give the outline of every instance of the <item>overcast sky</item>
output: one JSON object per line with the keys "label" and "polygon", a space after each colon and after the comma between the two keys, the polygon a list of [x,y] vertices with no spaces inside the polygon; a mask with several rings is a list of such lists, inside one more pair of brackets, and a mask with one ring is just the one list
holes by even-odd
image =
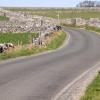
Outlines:
{"label": "overcast sky", "polygon": [[0,0],[0,6],[13,6],[18,7],[16,6],[23,7],[72,7],[76,6],[77,3],[81,1],[84,1],[82,0]]}

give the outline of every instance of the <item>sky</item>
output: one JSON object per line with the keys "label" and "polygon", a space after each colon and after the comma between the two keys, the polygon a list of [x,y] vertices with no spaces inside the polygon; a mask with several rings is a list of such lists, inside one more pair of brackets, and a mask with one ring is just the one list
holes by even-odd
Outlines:
{"label": "sky", "polygon": [[82,1],[84,0],[0,0],[0,6],[5,6],[18,7],[75,7],[78,2]]}

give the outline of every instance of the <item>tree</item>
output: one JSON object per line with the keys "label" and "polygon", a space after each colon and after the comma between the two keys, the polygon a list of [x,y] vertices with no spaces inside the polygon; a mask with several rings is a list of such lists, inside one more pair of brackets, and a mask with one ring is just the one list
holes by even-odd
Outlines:
{"label": "tree", "polygon": [[100,7],[100,1],[96,1],[86,0],[82,2],[81,2],[76,6],[78,7]]}

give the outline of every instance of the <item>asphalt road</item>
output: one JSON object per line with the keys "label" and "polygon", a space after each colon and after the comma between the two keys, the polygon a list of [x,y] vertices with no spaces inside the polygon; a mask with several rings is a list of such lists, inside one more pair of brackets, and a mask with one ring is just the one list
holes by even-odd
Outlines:
{"label": "asphalt road", "polygon": [[88,69],[92,67],[94,65],[99,61],[100,61],[100,36],[92,32],[88,32],[83,30],[77,29],[66,29],[70,34],[70,39],[68,45],[67,45],[55,52],[50,53],[37,56],[14,60],[7,62],[0,63],[0,100],[50,100],[67,85],[84,72]]}

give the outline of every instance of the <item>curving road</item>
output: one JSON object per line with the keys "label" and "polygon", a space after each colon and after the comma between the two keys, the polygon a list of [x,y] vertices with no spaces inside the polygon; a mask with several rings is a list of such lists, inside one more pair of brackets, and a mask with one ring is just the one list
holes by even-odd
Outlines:
{"label": "curving road", "polygon": [[88,32],[80,29],[67,29],[64,31],[68,31],[70,34],[70,39],[68,45],[64,46],[63,48],[58,50],[55,52],[50,53],[37,56],[30,57],[22,59],[18,59],[10,61],[1,62],[0,65],[0,100],[50,100],[67,85],[84,72],[88,69],[92,67],[94,65],[99,61],[100,61],[100,36],[92,32]]}

